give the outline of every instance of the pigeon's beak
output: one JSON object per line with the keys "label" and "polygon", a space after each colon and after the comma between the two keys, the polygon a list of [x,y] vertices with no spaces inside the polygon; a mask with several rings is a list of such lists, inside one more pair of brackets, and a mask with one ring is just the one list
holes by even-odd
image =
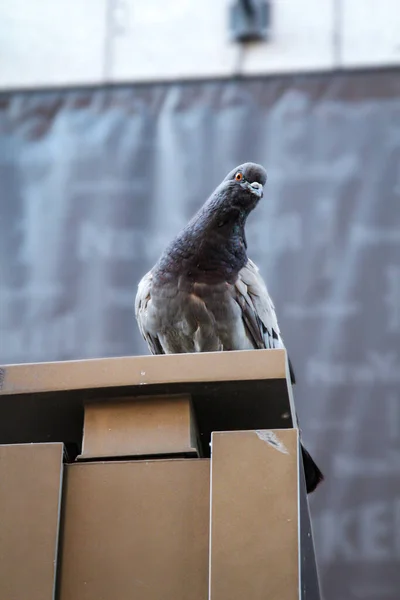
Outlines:
{"label": "pigeon's beak", "polygon": [[263,195],[263,185],[257,182],[254,182],[248,185],[249,192],[250,191],[259,198],[261,198]]}

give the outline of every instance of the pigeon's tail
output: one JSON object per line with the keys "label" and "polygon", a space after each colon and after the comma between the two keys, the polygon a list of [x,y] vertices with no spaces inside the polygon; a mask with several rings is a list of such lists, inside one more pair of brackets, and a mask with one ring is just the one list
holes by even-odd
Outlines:
{"label": "pigeon's tail", "polygon": [[294,371],[290,358],[288,360],[289,368],[289,372],[292,385],[294,385],[296,382],[295,374]]}
{"label": "pigeon's tail", "polygon": [[305,475],[307,494],[312,493],[317,487],[324,479],[324,477],[322,473],[314,461],[311,456],[301,443],[301,449]]}
{"label": "pigeon's tail", "polygon": [[[304,469],[306,484],[307,494],[312,493],[317,487],[324,479],[324,477],[322,473],[312,458],[308,451],[304,447],[302,443],[301,445],[302,457]],[[292,385],[296,384],[296,380],[293,367],[290,359],[288,359],[289,367],[289,372],[291,380]]]}

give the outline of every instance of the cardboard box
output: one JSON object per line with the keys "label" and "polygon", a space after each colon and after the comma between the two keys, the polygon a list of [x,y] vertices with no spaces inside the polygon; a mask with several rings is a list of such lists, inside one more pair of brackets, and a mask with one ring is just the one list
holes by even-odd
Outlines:
{"label": "cardboard box", "polygon": [[30,444],[28,445],[0,445],[0,597],[5,600],[54,600],[55,592],[62,477],[63,444]]}
{"label": "cardboard box", "polygon": [[60,600],[126,600],[130,598],[144,600],[206,600],[208,587],[209,507],[209,459],[161,460],[151,461],[111,462],[97,463],[77,463],[66,466],[63,527],[59,595]]}
{"label": "cardboard box", "polygon": [[284,349],[257,350],[144,356],[84,360],[29,364],[5,365],[0,370],[2,382],[0,394],[15,394],[39,392],[50,392],[79,389],[97,389],[127,386],[145,386],[177,383],[239,381],[285,379],[288,369],[286,353]]}
{"label": "cardboard box", "polygon": [[81,452],[84,411],[86,402],[122,402],[126,397],[183,394],[191,395],[201,442],[201,455],[208,457],[211,431],[251,430],[256,428],[275,429],[296,427],[296,418],[287,366],[287,359],[285,349],[241,351],[113,358],[38,364],[7,365],[0,369],[0,443],[64,441],[73,457]]}
{"label": "cardboard box", "polygon": [[[299,481],[298,445],[295,414],[285,352],[280,350],[120,358],[31,365],[9,365],[0,370],[0,443],[19,441],[64,440],[73,461],[81,448],[85,405],[87,409],[84,451],[89,460],[101,453],[115,459],[107,462],[82,462],[65,466],[57,600],[117,600],[136,597],[142,600],[206,600],[209,590],[212,600],[270,597],[292,600],[302,591],[304,597],[320,598],[306,494],[302,474]],[[54,591],[57,521],[53,527],[55,506],[58,516],[61,467],[58,462],[58,497],[54,502],[53,475],[57,471],[42,460],[46,475],[22,459],[12,466],[10,494],[0,487],[0,515],[12,515],[11,520],[0,521],[1,554],[9,556],[0,566],[0,582],[6,581],[7,600],[46,600]],[[213,435],[212,484],[210,493],[209,459],[115,461],[119,451],[137,457],[141,452],[166,451],[165,441],[174,438],[175,448],[190,439],[188,400],[173,408],[171,394],[191,395],[204,457],[208,454],[211,431]],[[160,420],[145,411],[159,394],[171,404],[159,404],[156,410],[168,411]],[[168,418],[175,429],[173,436],[165,436]],[[3,466],[0,462],[0,478],[5,481],[10,476]],[[301,549],[299,541],[299,512],[301,516]],[[163,434],[158,438],[157,425],[161,425]],[[184,415],[178,427],[176,414]],[[37,582],[38,596],[31,594]],[[145,395],[137,404],[130,400]],[[41,566],[47,577],[38,576]],[[33,551],[28,540],[36,541]],[[136,425],[137,437],[130,435]],[[211,525],[210,553],[208,542]]]}
{"label": "cardboard box", "polygon": [[278,598],[282,600],[299,600],[300,590],[299,555],[298,446],[298,430],[226,432],[214,433],[212,437],[210,545],[209,600],[258,600],[262,598]]}
{"label": "cardboard box", "polygon": [[186,395],[169,395],[169,396],[125,398],[121,400],[89,403],[85,405],[83,446],[82,453],[78,458],[83,459],[161,455],[172,455],[176,454],[198,456],[198,447],[196,426],[190,396]]}

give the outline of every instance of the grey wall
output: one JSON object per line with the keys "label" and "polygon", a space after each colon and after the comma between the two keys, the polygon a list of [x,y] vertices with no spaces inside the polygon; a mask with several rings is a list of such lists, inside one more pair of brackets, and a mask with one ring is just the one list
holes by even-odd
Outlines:
{"label": "grey wall", "polygon": [[0,362],[22,362],[147,353],[133,319],[133,300],[139,278],[153,265],[161,250],[229,170],[246,159],[264,163],[269,175],[266,197],[248,222],[249,255],[259,264],[275,301],[283,332],[298,378],[295,395],[306,443],[321,464],[328,480],[311,499],[318,557],[326,599],[396,599],[400,586],[400,209],[400,71],[380,73],[145,86],[115,89],[4,95],[0,97],[0,258]]}

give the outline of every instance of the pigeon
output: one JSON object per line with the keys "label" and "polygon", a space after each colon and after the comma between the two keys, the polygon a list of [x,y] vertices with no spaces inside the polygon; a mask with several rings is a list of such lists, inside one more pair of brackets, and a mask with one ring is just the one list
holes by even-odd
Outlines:
{"label": "pigeon", "polygon": [[[263,196],[263,191],[267,178],[266,171],[261,165],[248,162],[237,167],[229,173],[187,225],[175,238],[164,251],[156,264],[139,282],[135,303],[135,315],[140,331],[152,354],[164,354],[284,348],[274,306],[257,266],[247,255],[247,245],[245,226],[248,215],[253,211]],[[302,443],[301,448],[305,474],[307,493],[312,493],[323,479],[323,475]],[[294,373],[289,361],[291,375],[294,382]]]}

